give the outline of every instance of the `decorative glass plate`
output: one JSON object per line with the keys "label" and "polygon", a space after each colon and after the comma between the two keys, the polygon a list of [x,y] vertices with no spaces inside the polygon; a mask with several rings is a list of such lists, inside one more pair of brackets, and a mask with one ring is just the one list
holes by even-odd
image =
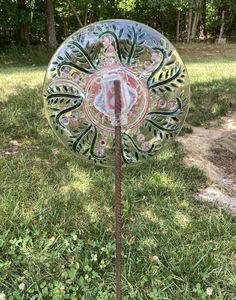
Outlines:
{"label": "decorative glass plate", "polygon": [[61,141],[74,152],[89,159],[100,165],[114,165],[114,80],[120,80],[121,86],[122,159],[124,164],[137,163],[158,153],[166,141],[179,134],[187,113],[190,94],[189,81],[185,66],[173,45],[162,34],[147,26],[130,20],[108,20],[89,25],[72,34],[59,48],[53,56],[49,64],[44,83],[44,101],[47,118],[54,131]]}

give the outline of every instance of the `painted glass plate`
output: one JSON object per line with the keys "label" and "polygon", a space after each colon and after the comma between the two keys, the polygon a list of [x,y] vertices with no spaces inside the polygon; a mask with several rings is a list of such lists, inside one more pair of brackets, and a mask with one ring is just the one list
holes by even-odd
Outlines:
{"label": "painted glass plate", "polygon": [[74,152],[98,164],[112,166],[114,165],[114,80],[121,80],[121,96],[122,154],[123,164],[137,163],[158,153],[166,141],[177,135],[180,131],[187,113],[190,94],[189,81],[185,66],[173,45],[162,34],[147,26],[130,20],[109,20],[92,24],[79,30],[70,36],[59,48],[53,56],[49,64],[44,83],[44,101],[46,113],[49,122],[59,139]]}

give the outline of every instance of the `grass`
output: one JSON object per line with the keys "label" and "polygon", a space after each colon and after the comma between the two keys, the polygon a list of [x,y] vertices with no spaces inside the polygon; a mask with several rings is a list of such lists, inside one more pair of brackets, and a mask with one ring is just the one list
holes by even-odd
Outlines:
{"label": "grass", "polygon": [[187,68],[190,76],[192,96],[190,110],[187,122],[195,126],[206,125],[212,120],[218,117],[225,115],[228,111],[236,108],[236,93],[235,89],[236,69],[236,54],[235,59],[229,58],[202,59],[201,62],[197,61],[192,61],[187,63]]}
{"label": "grass", "polygon": [[[6,293],[7,299],[51,299],[110,300],[114,298],[114,217],[113,170],[96,168],[77,160],[61,146],[50,130],[42,112],[41,90],[45,67],[3,67],[0,71],[0,119],[0,150],[2,154],[0,158],[1,181],[0,186],[0,292]],[[180,144],[173,142],[160,156],[138,168],[127,168],[123,175],[123,299],[148,300],[186,300],[201,299],[230,300],[236,299],[236,219],[226,211],[209,204],[197,201],[194,195],[199,188],[207,185],[207,181],[200,169],[187,167],[183,162],[184,153]],[[228,110],[235,108],[236,59],[231,57],[195,59],[188,57],[187,65],[192,85],[192,103],[188,123],[196,125],[206,125],[208,120],[226,114]],[[206,294],[209,287],[213,289],[212,297]]]}

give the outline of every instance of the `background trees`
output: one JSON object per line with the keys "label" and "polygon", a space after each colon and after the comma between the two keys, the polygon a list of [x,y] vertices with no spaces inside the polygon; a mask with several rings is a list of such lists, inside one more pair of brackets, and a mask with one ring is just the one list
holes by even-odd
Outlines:
{"label": "background trees", "polygon": [[147,24],[164,33],[169,37],[178,41],[188,42],[198,40],[204,41],[209,39],[213,41],[217,38],[227,37],[232,40],[236,34],[236,0],[12,0],[10,1],[0,0],[0,46],[10,45],[8,43],[37,44],[44,44],[51,48],[56,48],[58,43],[75,30],[92,22],[104,19],[117,18],[127,18],[136,20]]}

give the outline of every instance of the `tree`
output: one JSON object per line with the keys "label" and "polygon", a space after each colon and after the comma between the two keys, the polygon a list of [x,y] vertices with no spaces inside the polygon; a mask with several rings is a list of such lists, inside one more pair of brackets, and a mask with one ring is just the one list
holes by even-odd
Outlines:
{"label": "tree", "polygon": [[180,36],[180,25],[181,17],[181,13],[178,9],[177,22],[176,37],[176,42],[179,42]]}
{"label": "tree", "polygon": [[223,38],[225,23],[225,10],[223,9],[221,13],[221,23],[220,30],[219,39],[222,39]]}
{"label": "tree", "polygon": [[207,36],[206,29],[206,0],[201,0],[200,3],[200,34],[199,36],[200,40],[205,40]]}
{"label": "tree", "polygon": [[54,10],[53,0],[46,0],[47,10],[48,21],[47,24],[47,37],[48,47],[54,49],[58,46],[58,42],[57,42],[55,25]]}
{"label": "tree", "polygon": [[200,12],[200,4],[199,0],[197,0],[194,4],[194,15],[192,24],[191,33],[191,40],[194,40],[195,39],[198,28]]}
{"label": "tree", "polygon": [[83,27],[83,24],[75,7],[72,3],[71,0],[66,0],[72,11],[77,20],[80,27]]}
{"label": "tree", "polygon": [[51,48],[56,48],[58,43],[62,41],[69,35],[81,27],[93,22],[105,19],[117,18],[126,19],[132,19],[146,24],[154,28],[164,34],[169,38],[178,41],[191,41],[197,38],[201,40],[212,39],[224,36],[228,38],[235,38],[236,34],[236,0],[43,0],[0,0],[0,44],[8,46],[10,42],[29,44],[46,44]]}
{"label": "tree", "polygon": [[191,36],[192,21],[193,13],[193,9],[194,1],[192,0],[189,1],[189,6],[188,17],[186,17],[187,23],[187,41],[189,44]]}
{"label": "tree", "polygon": [[30,31],[30,17],[28,8],[26,4],[26,0],[18,0],[17,4],[18,4],[19,15],[20,17],[19,22],[20,20],[19,33],[20,41],[27,44],[30,44],[30,35],[29,37]]}

